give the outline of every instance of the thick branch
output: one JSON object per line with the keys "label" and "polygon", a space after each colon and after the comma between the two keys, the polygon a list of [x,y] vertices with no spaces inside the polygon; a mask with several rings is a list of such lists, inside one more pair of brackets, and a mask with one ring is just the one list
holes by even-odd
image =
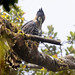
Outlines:
{"label": "thick branch", "polygon": [[[36,64],[40,66],[42,66],[51,71],[58,71],[71,69],[75,69],[75,62],[71,61],[72,60],[68,58],[64,58],[66,57],[60,59],[56,59],[52,57],[45,54],[39,52],[39,51],[32,49],[34,50],[27,49],[29,48],[25,46],[24,39],[21,35],[20,35],[16,37],[17,42],[16,42],[14,47],[13,48],[13,49],[20,57],[21,58],[25,61],[29,63]],[[75,60],[75,59],[73,56],[72,58]]]}
{"label": "thick branch", "polygon": [[[39,42],[39,41],[44,42],[51,43],[52,44],[61,45],[61,42],[56,40],[43,38],[39,36],[26,34],[25,35],[24,39],[27,40],[25,39],[29,40],[28,39]],[[28,38],[28,36],[29,36],[29,37]]]}

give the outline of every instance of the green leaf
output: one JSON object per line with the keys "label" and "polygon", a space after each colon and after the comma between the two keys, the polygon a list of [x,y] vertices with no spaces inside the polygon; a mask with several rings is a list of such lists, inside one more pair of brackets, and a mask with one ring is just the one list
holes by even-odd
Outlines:
{"label": "green leaf", "polygon": [[57,54],[61,53],[59,52],[61,51],[57,51]]}
{"label": "green leaf", "polygon": [[57,35],[57,31],[55,34],[54,32],[54,37],[58,36]]}
{"label": "green leaf", "polygon": [[18,0],[13,1],[16,3],[18,3]]}
{"label": "green leaf", "polygon": [[71,38],[70,36],[67,36],[67,39],[68,41],[72,39]]}
{"label": "green leaf", "polygon": [[70,30],[70,34],[73,38],[74,37],[74,33],[71,31]]}
{"label": "green leaf", "polygon": [[[73,46],[69,46],[71,47],[67,47],[67,48],[70,53],[74,53],[75,50],[74,50]],[[66,52],[67,52],[67,51],[66,50]]]}
{"label": "green leaf", "polygon": [[73,46],[70,46],[70,50],[72,50]]}
{"label": "green leaf", "polygon": [[47,27],[49,31],[48,33],[51,33],[54,29],[52,25],[51,26],[47,26]]}
{"label": "green leaf", "polygon": [[65,48],[66,54],[67,56],[69,53]]}

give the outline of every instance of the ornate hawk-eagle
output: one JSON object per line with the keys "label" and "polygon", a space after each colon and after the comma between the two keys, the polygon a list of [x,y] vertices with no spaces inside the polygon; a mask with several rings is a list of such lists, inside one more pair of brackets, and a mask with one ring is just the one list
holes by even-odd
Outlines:
{"label": "ornate hawk-eagle", "polygon": [[32,20],[28,22],[22,26],[22,31],[24,31],[24,33],[29,34],[35,35],[39,35],[39,37],[42,33],[42,28],[41,30],[42,26],[42,25],[45,19],[45,16],[43,11],[41,7],[41,10],[40,8],[36,15],[36,17]]}

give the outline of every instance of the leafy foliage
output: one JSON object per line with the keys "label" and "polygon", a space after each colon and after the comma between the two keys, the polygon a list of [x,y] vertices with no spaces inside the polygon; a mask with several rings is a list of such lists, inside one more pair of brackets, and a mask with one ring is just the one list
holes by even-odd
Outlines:
{"label": "leafy foliage", "polygon": [[0,5],[3,5],[4,10],[8,11],[9,12],[12,7],[10,6],[13,6],[16,10],[16,6],[15,3],[18,3],[18,0],[0,0]]}
{"label": "leafy foliage", "polygon": [[[51,55],[55,55],[55,56],[61,52],[59,51],[57,51],[57,47],[55,45],[45,44],[44,42],[45,49],[41,49],[42,51],[43,52],[47,54],[53,56]],[[46,33],[43,32],[44,35],[45,33],[44,37],[46,38],[59,40],[57,37],[57,32],[54,32],[54,27],[51,25],[46,28],[48,28],[48,32]]]}
{"label": "leafy foliage", "polygon": [[66,55],[71,54],[75,55],[75,45],[74,47],[75,41],[75,32],[70,31],[70,36],[67,36],[67,42],[69,45],[70,46],[66,48],[68,49],[65,49],[66,53]]}
{"label": "leafy foliage", "polygon": [[46,33],[44,32],[42,33],[46,35],[44,37],[52,39],[57,39],[57,32],[54,32],[54,28],[51,24],[50,26],[47,26],[48,30],[48,32]]}
{"label": "leafy foliage", "polygon": [[70,31],[70,36],[67,36],[68,43],[73,44],[75,43],[75,32]]}
{"label": "leafy foliage", "polygon": [[17,8],[18,10],[16,12],[16,9],[12,8],[9,13],[4,12],[6,11],[1,12],[0,10],[0,16],[8,20],[16,26],[21,26],[23,23],[25,19],[24,19],[23,15],[25,14],[18,5]]}

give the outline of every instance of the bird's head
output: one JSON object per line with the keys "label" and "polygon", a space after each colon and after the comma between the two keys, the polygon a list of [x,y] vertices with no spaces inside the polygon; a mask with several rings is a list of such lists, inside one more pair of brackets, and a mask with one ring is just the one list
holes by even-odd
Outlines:
{"label": "bird's head", "polygon": [[42,9],[42,8],[38,10],[36,15],[36,19],[41,25],[43,23],[45,19],[45,15]]}

